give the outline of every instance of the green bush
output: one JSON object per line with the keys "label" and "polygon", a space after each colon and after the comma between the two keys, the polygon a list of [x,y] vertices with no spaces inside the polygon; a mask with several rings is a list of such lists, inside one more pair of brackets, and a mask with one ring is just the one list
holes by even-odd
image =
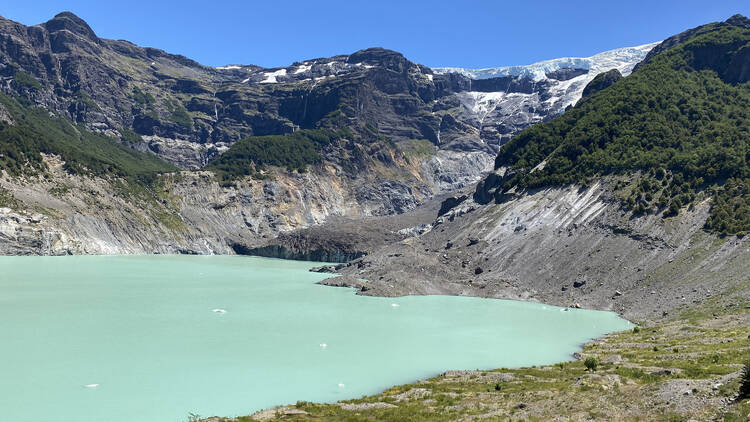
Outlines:
{"label": "green bush", "polygon": [[86,104],[90,109],[96,110],[100,110],[100,107],[96,103],[89,95],[79,89],[74,95],[74,99],[79,102]]}
{"label": "green bush", "polygon": [[598,361],[595,357],[591,356],[591,357],[586,358],[584,362],[584,366],[590,371],[596,371],[598,367]]}
{"label": "green bush", "polygon": [[17,201],[11,192],[1,187],[0,188],[0,207],[14,208],[18,205]]}
{"label": "green bush", "polygon": [[745,365],[742,374],[741,379],[741,383],[739,393],[739,399],[742,400],[746,399],[750,399],[750,360],[749,358]]}
{"label": "green bush", "polygon": [[14,81],[18,84],[23,87],[32,88],[39,91],[43,90],[43,85],[35,78],[31,75],[27,73],[22,71],[17,71],[13,77]]}
{"label": "green bush", "polygon": [[177,101],[168,101],[166,104],[168,109],[170,113],[170,120],[175,123],[183,127],[188,129],[192,128],[193,122],[192,118],[185,108]]}
{"label": "green bush", "polygon": [[151,94],[147,92],[142,90],[135,85],[133,88],[133,98],[138,104],[146,106],[149,108],[155,104],[156,100]]}
{"label": "green bush", "polygon": [[120,135],[121,142],[129,146],[131,146],[142,143],[144,142],[143,138],[133,130],[124,126],[120,131],[121,137]]}

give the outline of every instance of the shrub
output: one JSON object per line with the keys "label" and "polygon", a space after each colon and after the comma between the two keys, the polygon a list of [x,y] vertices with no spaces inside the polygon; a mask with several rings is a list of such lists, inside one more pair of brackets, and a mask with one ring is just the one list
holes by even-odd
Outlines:
{"label": "shrub", "polygon": [[155,98],[151,94],[140,89],[136,86],[133,86],[133,97],[135,101],[139,104],[144,105],[150,108],[155,102]]}
{"label": "shrub", "polygon": [[592,356],[585,359],[584,364],[585,367],[590,371],[596,371],[598,366],[598,362],[596,358]]}
{"label": "shrub", "polygon": [[39,91],[43,90],[42,84],[35,78],[31,75],[22,71],[18,71],[13,77],[14,81],[18,84],[23,87],[32,88]]}
{"label": "shrub", "polygon": [[739,399],[742,400],[746,399],[750,399],[750,359],[748,359],[745,364],[743,371],[742,370],[741,383],[739,393]]}
{"label": "shrub", "polygon": [[177,101],[167,101],[166,105],[170,113],[169,117],[171,121],[187,129],[191,129],[193,124],[192,118],[185,108]]}

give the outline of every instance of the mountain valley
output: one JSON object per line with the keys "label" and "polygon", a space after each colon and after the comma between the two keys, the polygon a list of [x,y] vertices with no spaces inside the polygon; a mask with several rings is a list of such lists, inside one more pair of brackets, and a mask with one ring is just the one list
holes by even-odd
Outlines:
{"label": "mountain valley", "polygon": [[68,11],[31,27],[0,17],[0,255],[233,254],[327,262],[313,271],[338,275],[320,282],[370,296],[453,295],[533,301],[563,307],[613,311],[638,325],[632,330],[588,343],[574,361],[553,366],[490,371],[455,371],[379,394],[335,404],[299,403],[236,419],[210,418],[205,421],[252,420],[552,420],[749,420],[750,404],[737,395],[750,345],[750,70],[750,19],[740,15],[691,29],[660,42],[603,52],[587,58],[560,58],[528,65],[482,69],[428,68],[388,49],[370,48],[330,58],[307,59],[276,69],[238,63],[212,69],[185,57],[123,41],[99,38],[86,22]]}

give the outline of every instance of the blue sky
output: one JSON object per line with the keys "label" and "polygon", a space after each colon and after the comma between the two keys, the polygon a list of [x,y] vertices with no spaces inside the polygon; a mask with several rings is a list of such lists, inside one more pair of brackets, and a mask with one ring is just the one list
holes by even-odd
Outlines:
{"label": "blue sky", "polygon": [[140,45],[155,47],[187,56],[207,65],[256,64],[268,67],[281,66],[306,59],[348,53],[371,46],[380,46],[403,52],[408,59],[433,67],[452,66],[475,68],[525,64],[563,56],[587,56],[610,49],[656,41],[695,26],[712,21],[723,20],[736,13],[750,15],[750,0],[713,0],[647,1],[633,0],[624,2],[567,0],[543,1],[505,0],[485,1],[344,0],[316,1],[279,0],[179,1],[138,0],[110,2],[98,0],[2,0],[0,15],[28,25],[44,22],[60,11],[69,10],[86,20],[100,37],[128,40]]}

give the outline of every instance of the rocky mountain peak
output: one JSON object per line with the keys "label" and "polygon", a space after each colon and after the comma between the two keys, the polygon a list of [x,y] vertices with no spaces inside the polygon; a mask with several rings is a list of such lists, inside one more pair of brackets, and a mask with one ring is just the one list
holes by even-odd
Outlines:
{"label": "rocky mountain peak", "polygon": [[52,19],[45,23],[44,26],[50,33],[66,30],[90,39],[94,41],[98,41],[98,38],[95,33],[85,21],[73,13],[68,11],[65,11],[58,14]]}
{"label": "rocky mountain peak", "polygon": [[381,66],[388,69],[400,72],[407,68],[410,62],[400,53],[380,47],[376,47],[358,51],[350,55],[347,60],[347,63],[352,64],[361,64],[373,66]]}
{"label": "rocky mountain peak", "polygon": [[750,29],[750,19],[740,14],[736,14],[726,20],[726,23],[735,26]]}

